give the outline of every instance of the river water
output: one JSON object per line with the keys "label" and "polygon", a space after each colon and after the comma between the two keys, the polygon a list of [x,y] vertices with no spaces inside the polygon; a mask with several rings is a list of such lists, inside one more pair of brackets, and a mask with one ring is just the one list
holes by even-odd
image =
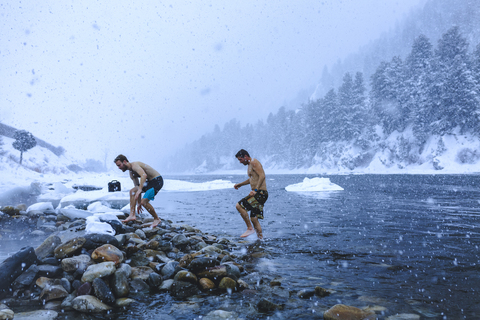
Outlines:
{"label": "river water", "polygon": [[[261,222],[266,240],[260,243],[251,238],[239,245],[239,252],[264,252],[265,257],[250,260],[248,270],[268,279],[278,278],[285,289],[295,291],[320,286],[334,293],[324,298],[315,297],[300,304],[289,304],[288,296],[284,298],[285,307],[283,311],[269,314],[256,314],[254,318],[269,319],[297,319],[322,318],[321,312],[338,303],[359,307],[380,306],[386,310],[378,315],[380,319],[399,313],[412,313],[420,315],[422,319],[480,319],[480,268],[479,249],[480,175],[349,175],[325,176],[345,190],[319,193],[301,193],[287,192],[284,187],[302,181],[305,175],[269,175],[267,171],[268,200],[265,206],[265,219]],[[245,226],[235,208],[235,203],[248,193],[248,186],[239,189],[191,192],[160,192],[153,204],[161,218],[191,225],[203,231],[236,241],[245,230]],[[238,312],[239,316],[250,320],[251,314],[242,314],[248,299],[241,293],[233,293],[228,299],[215,297],[199,302],[177,303],[167,294],[157,294],[141,302],[126,315],[117,317],[121,319],[159,319],[159,314],[168,319],[199,319],[210,311],[219,309]],[[165,177],[196,182],[203,182],[221,179],[239,182],[246,180],[246,176],[202,176]]]}

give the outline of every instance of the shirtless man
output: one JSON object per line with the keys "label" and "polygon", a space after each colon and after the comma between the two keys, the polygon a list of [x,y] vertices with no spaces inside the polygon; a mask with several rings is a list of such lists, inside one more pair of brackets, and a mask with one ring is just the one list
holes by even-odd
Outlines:
{"label": "shirtless man", "polygon": [[[130,177],[133,181],[135,187],[130,190],[130,213],[127,219],[121,221],[123,222],[127,222],[136,220],[135,207],[136,203],[138,213],[142,212],[144,208],[153,216],[154,220],[151,226],[152,228],[157,226],[161,221],[149,201],[154,199],[155,196],[163,186],[163,178],[157,171],[148,165],[139,161],[133,162],[129,162],[127,158],[121,154],[116,157],[114,161],[118,168],[124,172],[129,169]],[[140,198],[141,192],[145,192],[143,198]]]}
{"label": "shirtless man", "polygon": [[[261,163],[256,159],[252,159],[247,151],[242,148],[236,155],[236,157],[240,163],[246,166],[248,165],[247,173],[249,177],[246,181],[235,184],[234,188],[238,190],[241,186],[251,184],[251,189],[250,193],[236,204],[236,208],[241,215],[247,226],[247,230],[239,237],[246,237],[256,232],[259,239],[263,239],[262,229],[258,220],[259,219],[263,219],[263,204],[268,200],[268,195],[265,178],[265,174]],[[250,219],[248,218],[248,211],[250,211]]]}

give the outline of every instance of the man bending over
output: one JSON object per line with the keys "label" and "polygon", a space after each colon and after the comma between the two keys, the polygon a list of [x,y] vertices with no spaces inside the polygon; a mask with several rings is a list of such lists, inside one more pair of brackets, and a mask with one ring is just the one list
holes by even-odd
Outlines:
{"label": "man bending over", "polygon": [[[261,163],[256,159],[252,159],[247,151],[242,148],[236,155],[236,157],[242,165],[248,166],[247,173],[249,177],[246,181],[234,185],[234,188],[238,190],[242,186],[250,184],[251,185],[251,189],[250,193],[236,204],[236,208],[241,215],[247,226],[247,231],[243,233],[240,237],[246,237],[256,232],[259,239],[263,239],[262,229],[258,220],[259,219],[263,219],[263,204],[268,200],[268,195],[265,178],[265,174]],[[248,215],[248,211],[250,211],[250,221]]]}
{"label": "man bending over", "polygon": [[[127,222],[136,220],[135,206],[137,205],[138,214],[142,212],[144,208],[153,216],[154,220],[151,226],[152,228],[157,226],[161,221],[157,215],[154,208],[150,203],[163,186],[163,178],[157,171],[148,165],[139,161],[133,162],[129,162],[127,158],[121,154],[116,157],[114,161],[118,168],[124,172],[129,169],[130,177],[133,181],[135,187],[130,190],[130,213],[127,219],[121,221],[123,222]],[[140,198],[142,192],[145,192],[143,198]]]}

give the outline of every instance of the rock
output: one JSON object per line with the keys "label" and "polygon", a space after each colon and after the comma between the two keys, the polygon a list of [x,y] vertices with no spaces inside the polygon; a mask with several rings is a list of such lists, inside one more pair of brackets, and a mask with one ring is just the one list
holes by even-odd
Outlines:
{"label": "rock", "polygon": [[141,251],[138,251],[130,257],[130,266],[135,267],[143,266],[147,266],[151,261],[146,255],[145,252]]}
{"label": "rock", "polygon": [[214,267],[208,268],[204,271],[196,273],[198,277],[203,278],[203,277],[208,278],[212,280],[219,280],[226,276],[227,276],[227,270],[226,266],[222,265]]}
{"label": "rock", "polygon": [[66,258],[62,260],[61,265],[62,269],[66,272],[73,272],[79,269],[83,270],[83,273],[91,264],[92,266],[93,262],[90,256],[85,254],[80,255],[69,258]]}
{"label": "rock", "polygon": [[143,280],[139,278],[135,279],[134,279],[129,282],[130,290],[130,292],[137,293],[148,293],[150,288],[147,283]]}
{"label": "rock", "polygon": [[70,294],[72,292],[72,288],[71,284],[69,280],[65,278],[61,278],[60,281],[63,288]]}
{"label": "rock", "polygon": [[131,276],[130,274],[131,279],[140,279],[144,281],[147,281],[149,277],[149,274],[154,272],[154,270],[147,266],[143,266],[139,267],[133,267],[132,269]]}
{"label": "rock", "polygon": [[218,265],[218,260],[212,257],[207,257],[201,256],[203,257],[196,257],[192,260],[191,260],[187,266],[188,269],[195,273],[215,266]]}
{"label": "rock", "polygon": [[50,301],[46,303],[45,302],[44,309],[47,310],[59,310],[61,307],[62,301],[54,300],[56,301]]}
{"label": "rock", "polygon": [[110,285],[116,297],[126,297],[128,294],[130,289],[129,288],[128,278],[129,278],[131,271],[128,273],[124,270],[117,269],[117,270],[111,278],[110,283]]}
{"label": "rock", "polygon": [[157,288],[162,284],[163,280],[162,276],[154,272],[150,273],[148,278],[147,283],[151,288]]}
{"label": "rock", "polygon": [[179,271],[174,277],[174,281],[179,281],[188,282],[196,285],[198,280],[197,279],[196,275],[191,272],[183,270],[181,271]]}
{"label": "rock", "polygon": [[123,254],[118,248],[111,244],[104,244],[94,250],[91,256],[91,258],[97,262],[114,261],[115,265],[119,265],[124,259]]}
{"label": "rock", "polygon": [[201,289],[201,290],[206,291],[210,291],[216,288],[214,282],[207,278],[201,278],[199,281],[199,285]]}
{"label": "rock", "polygon": [[91,292],[92,286],[90,282],[86,282],[84,283],[78,287],[77,292],[77,296],[85,295],[89,295]]}
{"label": "rock", "polygon": [[92,285],[94,289],[95,296],[101,301],[108,304],[113,304],[115,301],[115,297],[112,291],[109,286],[105,283],[105,281],[100,278],[96,278],[95,280],[94,278]]}
{"label": "rock", "polygon": [[0,265],[0,296],[7,291],[10,286],[17,277],[26,270],[33,264],[37,262],[37,257],[33,248],[31,247],[24,247],[19,251],[11,256],[5,259]]}
{"label": "rock", "polygon": [[40,277],[36,280],[35,284],[40,288],[43,289],[47,286],[50,285],[54,285],[55,283],[55,279],[51,279],[46,277]]}
{"label": "rock", "polygon": [[92,234],[87,234],[83,236],[86,240],[83,247],[88,250],[93,249],[95,249],[101,246],[106,244],[110,244],[118,248],[119,246],[119,242],[116,237],[108,234],[102,234],[94,233]]}
{"label": "rock", "polygon": [[276,310],[280,310],[284,308],[280,305],[274,303],[266,299],[263,299],[258,302],[257,307],[258,311],[263,312],[268,312]]}
{"label": "rock", "polygon": [[120,298],[115,301],[115,306],[118,307],[125,307],[131,304],[137,302],[133,299],[129,298]]}
{"label": "rock", "polygon": [[112,274],[116,271],[115,264],[114,262],[103,262],[101,263],[89,266],[85,272],[82,277],[82,282],[91,282],[96,278],[108,276]]}
{"label": "rock", "polygon": [[61,259],[72,256],[83,247],[83,245],[86,241],[86,239],[82,237],[78,237],[73,239],[72,239],[56,247],[54,250],[55,257],[58,259]]}
{"label": "rock", "polygon": [[237,280],[240,278],[241,274],[240,270],[236,265],[229,263],[225,264],[225,265],[227,273],[227,276],[235,280]]}
{"label": "rock", "polygon": [[38,320],[52,320],[57,319],[58,315],[59,314],[55,311],[51,310],[39,310],[35,311],[25,312],[16,313],[14,319],[17,320],[29,320],[33,319]]}
{"label": "rock", "polygon": [[237,280],[238,289],[242,290],[247,289],[249,289],[249,287],[248,283],[242,280],[242,279],[238,279],[240,280]]}
{"label": "rock", "polygon": [[138,229],[135,231],[136,232],[134,233],[140,237],[140,239],[145,240],[146,238],[146,236],[144,231],[140,229]]}
{"label": "rock", "polygon": [[33,236],[39,236],[37,237],[43,236],[41,237],[45,236],[46,233],[43,231],[39,230],[36,230],[32,231],[30,235]]}
{"label": "rock", "polygon": [[317,295],[319,297],[325,297],[331,294],[330,293],[328,290],[327,290],[321,287],[317,286],[316,288],[315,286],[315,295]]}
{"label": "rock", "polygon": [[173,237],[171,241],[174,246],[177,247],[181,247],[185,246],[189,244],[189,240],[182,234],[179,234],[174,237]]}
{"label": "rock", "polygon": [[175,261],[171,261],[167,263],[166,264],[161,270],[161,275],[162,275],[164,279],[168,279],[174,276],[175,272],[175,268],[179,265],[179,262]]}
{"label": "rock", "polygon": [[323,316],[325,320],[337,320],[341,319],[362,320],[375,320],[376,316],[375,312],[371,311],[365,311],[355,307],[347,306],[342,304],[338,304],[324,312]]}
{"label": "rock", "polygon": [[44,277],[55,278],[62,276],[63,270],[60,266],[46,265],[41,265],[39,266],[38,267],[38,276]]}
{"label": "rock", "polygon": [[0,208],[0,211],[10,216],[16,216],[20,214],[20,210],[11,206],[7,206]]}
{"label": "rock", "polygon": [[228,277],[224,277],[220,282],[218,287],[221,289],[231,291],[229,290],[234,291],[235,289],[237,284],[236,281]]}
{"label": "rock", "polygon": [[308,299],[314,296],[315,295],[315,291],[313,290],[302,290],[297,293],[297,295],[298,297],[304,299]]}
{"label": "rock", "polygon": [[182,299],[198,294],[199,291],[197,286],[196,285],[189,282],[178,281],[174,281],[172,286],[170,290],[171,294],[175,297]]}
{"label": "rock", "polygon": [[13,283],[13,288],[16,289],[30,286],[30,285],[36,277],[38,273],[39,269],[38,269],[37,265],[31,265],[28,269],[19,276],[17,277]]}
{"label": "rock", "polygon": [[15,313],[10,309],[6,307],[4,308],[0,307],[0,319],[3,320],[7,320],[14,319]]}
{"label": "rock", "polygon": [[62,299],[68,296],[68,293],[63,286],[59,285],[47,285],[42,291],[39,297],[42,301],[46,302],[51,300]]}
{"label": "rock", "polygon": [[111,307],[106,304],[102,302],[97,298],[93,296],[87,295],[81,295],[83,296],[79,296],[72,301],[72,306],[75,310],[86,313],[97,313],[104,312],[112,309],[111,308]]}
{"label": "rock", "polygon": [[161,285],[158,289],[161,291],[170,291],[172,286],[173,286],[174,280],[172,279],[166,279],[168,280],[164,280]]}

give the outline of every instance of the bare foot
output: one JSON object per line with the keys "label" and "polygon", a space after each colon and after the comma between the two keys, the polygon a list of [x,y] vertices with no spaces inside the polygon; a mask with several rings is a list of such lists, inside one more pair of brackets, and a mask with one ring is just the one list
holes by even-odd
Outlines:
{"label": "bare foot", "polygon": [[253,234],[254,232],[255,234],[255,230],[253,229],[246,229],[248,230],[239,237],[245,238],[243,237],[247,237]]}
{"label": "bare foot", "polygon": [[136,219],[136,217],[131,215],[130,215],[125,219],[121,221],[124,223],[128,223],[130,221],[135,221]]}
{"label": "bare foot", "polygon": [[159,219],[154,219],[152,224],[151,227],[154,228],[159,224],[161,223],[161,220]]}

